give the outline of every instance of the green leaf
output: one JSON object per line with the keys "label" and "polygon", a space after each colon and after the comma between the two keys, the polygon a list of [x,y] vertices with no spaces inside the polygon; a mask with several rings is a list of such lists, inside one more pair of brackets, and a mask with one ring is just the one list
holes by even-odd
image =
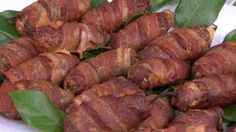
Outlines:
{"label": "green leaf", "polygon": [[225,2],[225,0],[180,0],[178,7],[176,9],[176,14],[177,26],[180,27],[190,27],[193,25],[201,25],[207,27],[213,24],[213,23],[217,18],[219,13]]}
{"label": "green leaf", "polygon": [[231,105],[224,108],[224,117],[223,115],[224,119],[225,119],[229,121],[233,121],[236,122],[236,105],[234,104],[235,105]]}
{"label": "green leaf", "polygon": [[91,0],[90,4],[92,9],[95,8],[97,8],[103,5],[109,1],[105,0]]}
{"label": "green leaf", "polygon": [[63,132],[63,122],[65,114],[61,111],[55,108],[45,94],[39,91],[31,90],[19,90],[17,91],[11,92],[10,95],[17,110],[20,115],[25,122],[33,127],[37,128],[45,132]]}
{"label": "green leaf", "polygon": [[234,6],[236,6],[236,0],[233,5]]}
{"label": "green leaf", "polygon": [[151,11],[155,11],[163,6],[171,1],[172,0],[152,0],[150,1]]}
{"label": "green leaf", "polygon": [[231,41],[236,41],[236,29],[235,29],[232,31],[225,37],[224,42]]}
{"label": "green leaf", "polygon": [[87,59],[88,59],[96,56],[108,50],[108,49],[103,48],[99,48],[99,49],[94,50],[86,52],[85,51],[84,58]]}
{"label": "green leaf", "polygon": [[16,13],[18,12],[9,10],[7,11],[1,12],[0,15],[0,26],[1,24],[0,29],[0,44],[4,44],[9,42],[13,39],[20,37],[20,35],[17,31],[15,26],[14,17],[18,14]]}

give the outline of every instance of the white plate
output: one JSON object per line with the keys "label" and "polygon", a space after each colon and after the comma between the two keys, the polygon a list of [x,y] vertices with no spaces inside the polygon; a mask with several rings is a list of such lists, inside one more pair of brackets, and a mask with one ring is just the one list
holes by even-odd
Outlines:
{"label": "white plate", "polygon": [[[236,7],[230,6],[235,0],[228,0],[227,3],[229,5],[225,5],[222,10],[218,18],[215,23],[218,27],[217,32],[216,30],[216,35],[213,41],[212,46],[221,43],[224,39],[225,35],[226,35],[231,31],[234,29],[236,29]],[[37,130],[30,127],[21,121],[16,121],[10,120],[0,116],[0,131],[3,132],[37,132]],[[36,0],[0,0],[0,12],[6,10],[20,10],[31,3],[35,1]]]}

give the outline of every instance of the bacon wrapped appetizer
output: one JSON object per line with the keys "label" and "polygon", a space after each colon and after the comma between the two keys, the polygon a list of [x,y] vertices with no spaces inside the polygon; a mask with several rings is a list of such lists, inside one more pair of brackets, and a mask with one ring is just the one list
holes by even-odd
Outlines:
{"label": "bacon wrapped appetizer", "polygon": [[162,35],[166,34],[168,30],[174,23],[175,22],[173,13],[170,10],[166,10],[160,13],[154,13],[143,15],[133,22],[129,24],[122,30],[112,36],[112,40],[111,44],[112,48],[116,48],[123,47],[133,48],[136,50],[141,50],[145,45],[146,44],[151,41]]}
{"label": "bacon wrapped appetizer", "polygon": [[213,132],[222,131],[222,121],[223,111],[222,109],[218,107],[213,107],[215,108],[209,108],[205,110],[200,110],[196,109],[194,110],[190,110],[185,113],[179,115],[175,117],[173,121],[169,124],[169,128],[165,131],[168,132]]}
{"label": "bacon wrapped appetizer", "polygon": [[128,73],[128,79],[132,80],[138,84],[142,89],[150,89],[161,86],[169,84],[177,83],[178,82],[186,79],[189,75],[189,70],[190,68],[188,64],[183,61],[174,59],[167,59],[155,58],[152,58],[138,62],[132,66],[131,67]]}
{"label": "bacon wrapped appetizer", "polygon": [[16,67],[4,72],[4,75],[6,79],[4,83],[15,82],[22,80],[46,80],[52,83],[53,84],[61,84],[65,77],[69,72],[71,70],[79,64],[80,60],[75,56],[71,55],[67,55],[55,53],[43,53],[36,57],[27,61],[27,62],[21,64]]}
{"label": "bacon wrapped appetizer", "polygon": [[73,98],[73,94],[69,92],[67,92],[59,87],[50,83],[46,81],[33,81],[21,80],[23,81],[13,82],[15,83],[10,83],[0,88],[0,114],[1,114],[9,118],[15,119],[19,119],[19,115],[16,110],[12,101],[9,95],[10,92],[17,90],[37,90],[42,91],[45,95],[49,97],[54,106],[63,110],[64,110],[69,103],[71,103],[71,102]]}
{"label": "bacon wrapped appetizer", "polygon": [[91,89],[86,90],[75,98],[74,99],[73,103],[68,109],[67,107],[67,112],[69,112],[71,107],[72,108],[74,107],[73,105],[79,106],[81,103],[86,102],[92,100],[97,100],[97,98],[108,95],[112,95],[116,97],[121,97],[134,94],[141,92],[144,92],[138,87],[139,86],[131,81],[130,81],[123,77],[115,77],[101,84],[94,85]]}
{"label": "bacon wrapped appetizer", "polygon": [[192,61],[196,59],[205,53],[210,49],[210,45],[211,37],[210,32],[206,29],[202,27],[198,26],[195,26],[191,28],[179,28],[172,31],[166,35],[165,35],[154,40],[148,44],[147,45],[143,50],[138,53],[138,57],[141,59],[156,58],[171,58],[178,59],[186,61]]}
{"label": "bacon wrapped appetizer", "polygon": [[22,37],[17,39],[16,39],[11,42],[0,47],[0,74],[1,74],[5,71],[9,70],[10,68],[15,67],[20,64],[34,57],[39,54],[39,52],[36,48],[35,45],[37,45],[37,42],[27,37]]}
{"label": "bacon wrapped appetizer", "polygon": [[170,104],[168,99],[166,98],[159,98],[153,102],[152,107],[150,111],[150,116],[138,126],[139,127],[132,131],[135,132],[149,132],[160,131],[165,128],[166,128],[169,123],[174,117],[175,113],[174,110]]}
{"label": "bacon wrapped appetizer", "polygon": [[81,20],[80,19],[84,13],[90,9],[90,0],[39,0],[36,2],[23,9],[23,11],[19,14],[16,22],[16,26],[18,31],[23,34],[29,34],[33,33],[36,29],[42,26],[50,24],[54,25],[56,20],[57,21],[61,21],[65,22],[77,20]]}
{"label": "bacon wrapped appetizer", "polygon": [[38,40],[39,44],[38,43],[37,47],[41,52],[58,51],[67,51],[76,52],[80,53],[81,56],[85,50],[86,51],[96,49],[100,47],[105,46],[106,43],[110,41],[110,35],[104,32],[95,26],[93,25],[88,25],[80,23],[69,23],[65,24],[59,23],[58,24],[57,26],[49,26],[51,25],[41,27],[37,30],[36,31],[33,36],[35,40]]}
{"label": "bacon wrapped appetizer", "polygon": [[119,48],[119,49],[107,51],[95,57],[88,60],[86,60],[82,62],[74,69],[69,73],[64,82],[64,88],[71,91],[76,94],[81,92],[87,89],[91,88],[92,85],[100,83],[105,81],[113,77],[127,74],[128,70],[132,64],[134,64],[137,60],[135,51],[129,48]]}
{"label": "bacon wrapped appetizer", "polygon": [[114,132],[124,132],[136,127],[140,123],[149,115],[149,111],[150,107],[149,101],[146,100],[145,95],[140,93],[138,94],[131,95],[120,97],[116,97],[112,95],[107,95],[95,100],[84,102],[78,106],[74,105],[73,109],[66,116],[64,122],[64,132],[77,132],[81,131],[84,132],[92,132],[97,131],[101,132],[105,131]]}
{"label": "bacon wrapped appetizer", "polygon": [[139,13],[143,13],[149,9],[149,0],[114,0],[110,3],[107,3],[107,4],[99,8],[92,10],[91,10],[86,13],[85,14],[82,19],[82,23],[95,25],[101,28],[105,31],[109,33],[113,33],[114,32],[121,28],[122,25],[130,19],[132,18]]}
{"label": "bacon wrapped appetizer", "polygon": [[206,54],[194,63],[192,70],[192,77],[194,78],[198,78],[212,75],[221,74],[233,73],[234,75],[236,72],[236,59],[235,61],[236,55],[236,43],[234,42],[227,42],[222,44],[214,47]]}
{"label": "bacon wrapped appetizer", "polygon": [[174,92],[171,103],[180,110],[184,111],[188,109],[197,108],[205,108],[217,106],[222,107],[232,104],[236,103],[236,92],[235,94],[236,86],[236,76],[234,75],[212,75],[214,76],[205,77],[197,79],[187,82],[183,85],[177,88]]}

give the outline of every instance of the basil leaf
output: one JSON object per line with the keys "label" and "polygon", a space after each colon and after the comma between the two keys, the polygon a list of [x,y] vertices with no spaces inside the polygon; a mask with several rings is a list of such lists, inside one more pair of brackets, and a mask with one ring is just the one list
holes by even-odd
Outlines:
{"label": "basil leaf", "polygon": [[236,41],[236,29],[235,29],[232,31],[225,37],[224,42],[231,41]]}
{"label": "basil leaf", "polygon": [[180,0],[178,7],[176,9],[176,14],[177,26],[180,27],[190,27],[197,24],[200,25],[207,27],[213,24],[213,23],[217,18],[219,13],[225,2],[225,0]]}
{"label": "basil leaf", "polygon": [[33,127],[37,128],[45,132],[63,132],[63,122],[65,114],[59,110],[53,107],[52,104],[48,98],[45,94],[39,91],[33,90],[19,90],[17,91],[11,92],[10,95],[17,110],[20,115],[24,121]]}
{"label": "basil leaf", "polygon": [[9,42],[13,39],[20,37],[20,35],[17,31],[15,27],[14,17],[18,14],[16,13],[18,12],[9,10],[7,11],[1,12],[0,15],[0,26],[1,24],[0,29],[0,44],[8,43]]}
{"label": "basil leaf", "polygon": [[229,121],[233,121],[236,122],[236,105],[234,104],[235,105],[231,105],[224,108],[224,114],[223,118]]}
{"label": "basil leaf", "polygon": [[90,4],[91,6],[91,8],[97,8],[103,5],[109,1],[105,0],[91,0]]}
{"label": "basil leaf", "polygon": [[96,56],[108,50],[109,49],[102,48],[101,48],[94,50],[85,52],[84,57],[86,59],[88,59]]}
{"label": "basil leaf", "polygon": [[163,6],[171,1],[172,0],[152,0],[150,1],[151,11],[155,12],[155,11]]}

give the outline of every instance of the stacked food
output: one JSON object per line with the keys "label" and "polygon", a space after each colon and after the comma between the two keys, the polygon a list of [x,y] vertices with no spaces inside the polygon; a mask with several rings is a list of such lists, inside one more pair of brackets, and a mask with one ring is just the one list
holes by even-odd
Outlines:
{"label": "stacked food", "polygon": [[[211,132],[222,131],[222,120],[223,112],[222,107],[236,103],[236,55],[236,43],[229,42],[210,48],[211,42],[214,36],[213,29],[197,25],[191,27],[175,28],[169,32],[168,31],[175,23],[175,16],[169,9],[158,13],[150,13],[150,0],[115,0],[95,9],[90,9],[90,0],[40,0],[25,8],[17,17],[16,26],[19,32],[24,36],[15,40],[10,43],[0,47],[0,71],[4,79],[0,91],[0,114],[13,119],[20,119],[22,113],[18,113],[10,96],[10,92],[18,90],[37,90],[43,92],[49,99],[55,107],[67,113],[64,119],[64,132],[71,132],[171,132]],[[159,95],[151,94],[147,91],[159,89],[161,87],[181,83],[172,93]],[[109,50],[91,58],[84,59],[84,52],[106,47]],[[138,13],[142,15],[130,22]]]}

